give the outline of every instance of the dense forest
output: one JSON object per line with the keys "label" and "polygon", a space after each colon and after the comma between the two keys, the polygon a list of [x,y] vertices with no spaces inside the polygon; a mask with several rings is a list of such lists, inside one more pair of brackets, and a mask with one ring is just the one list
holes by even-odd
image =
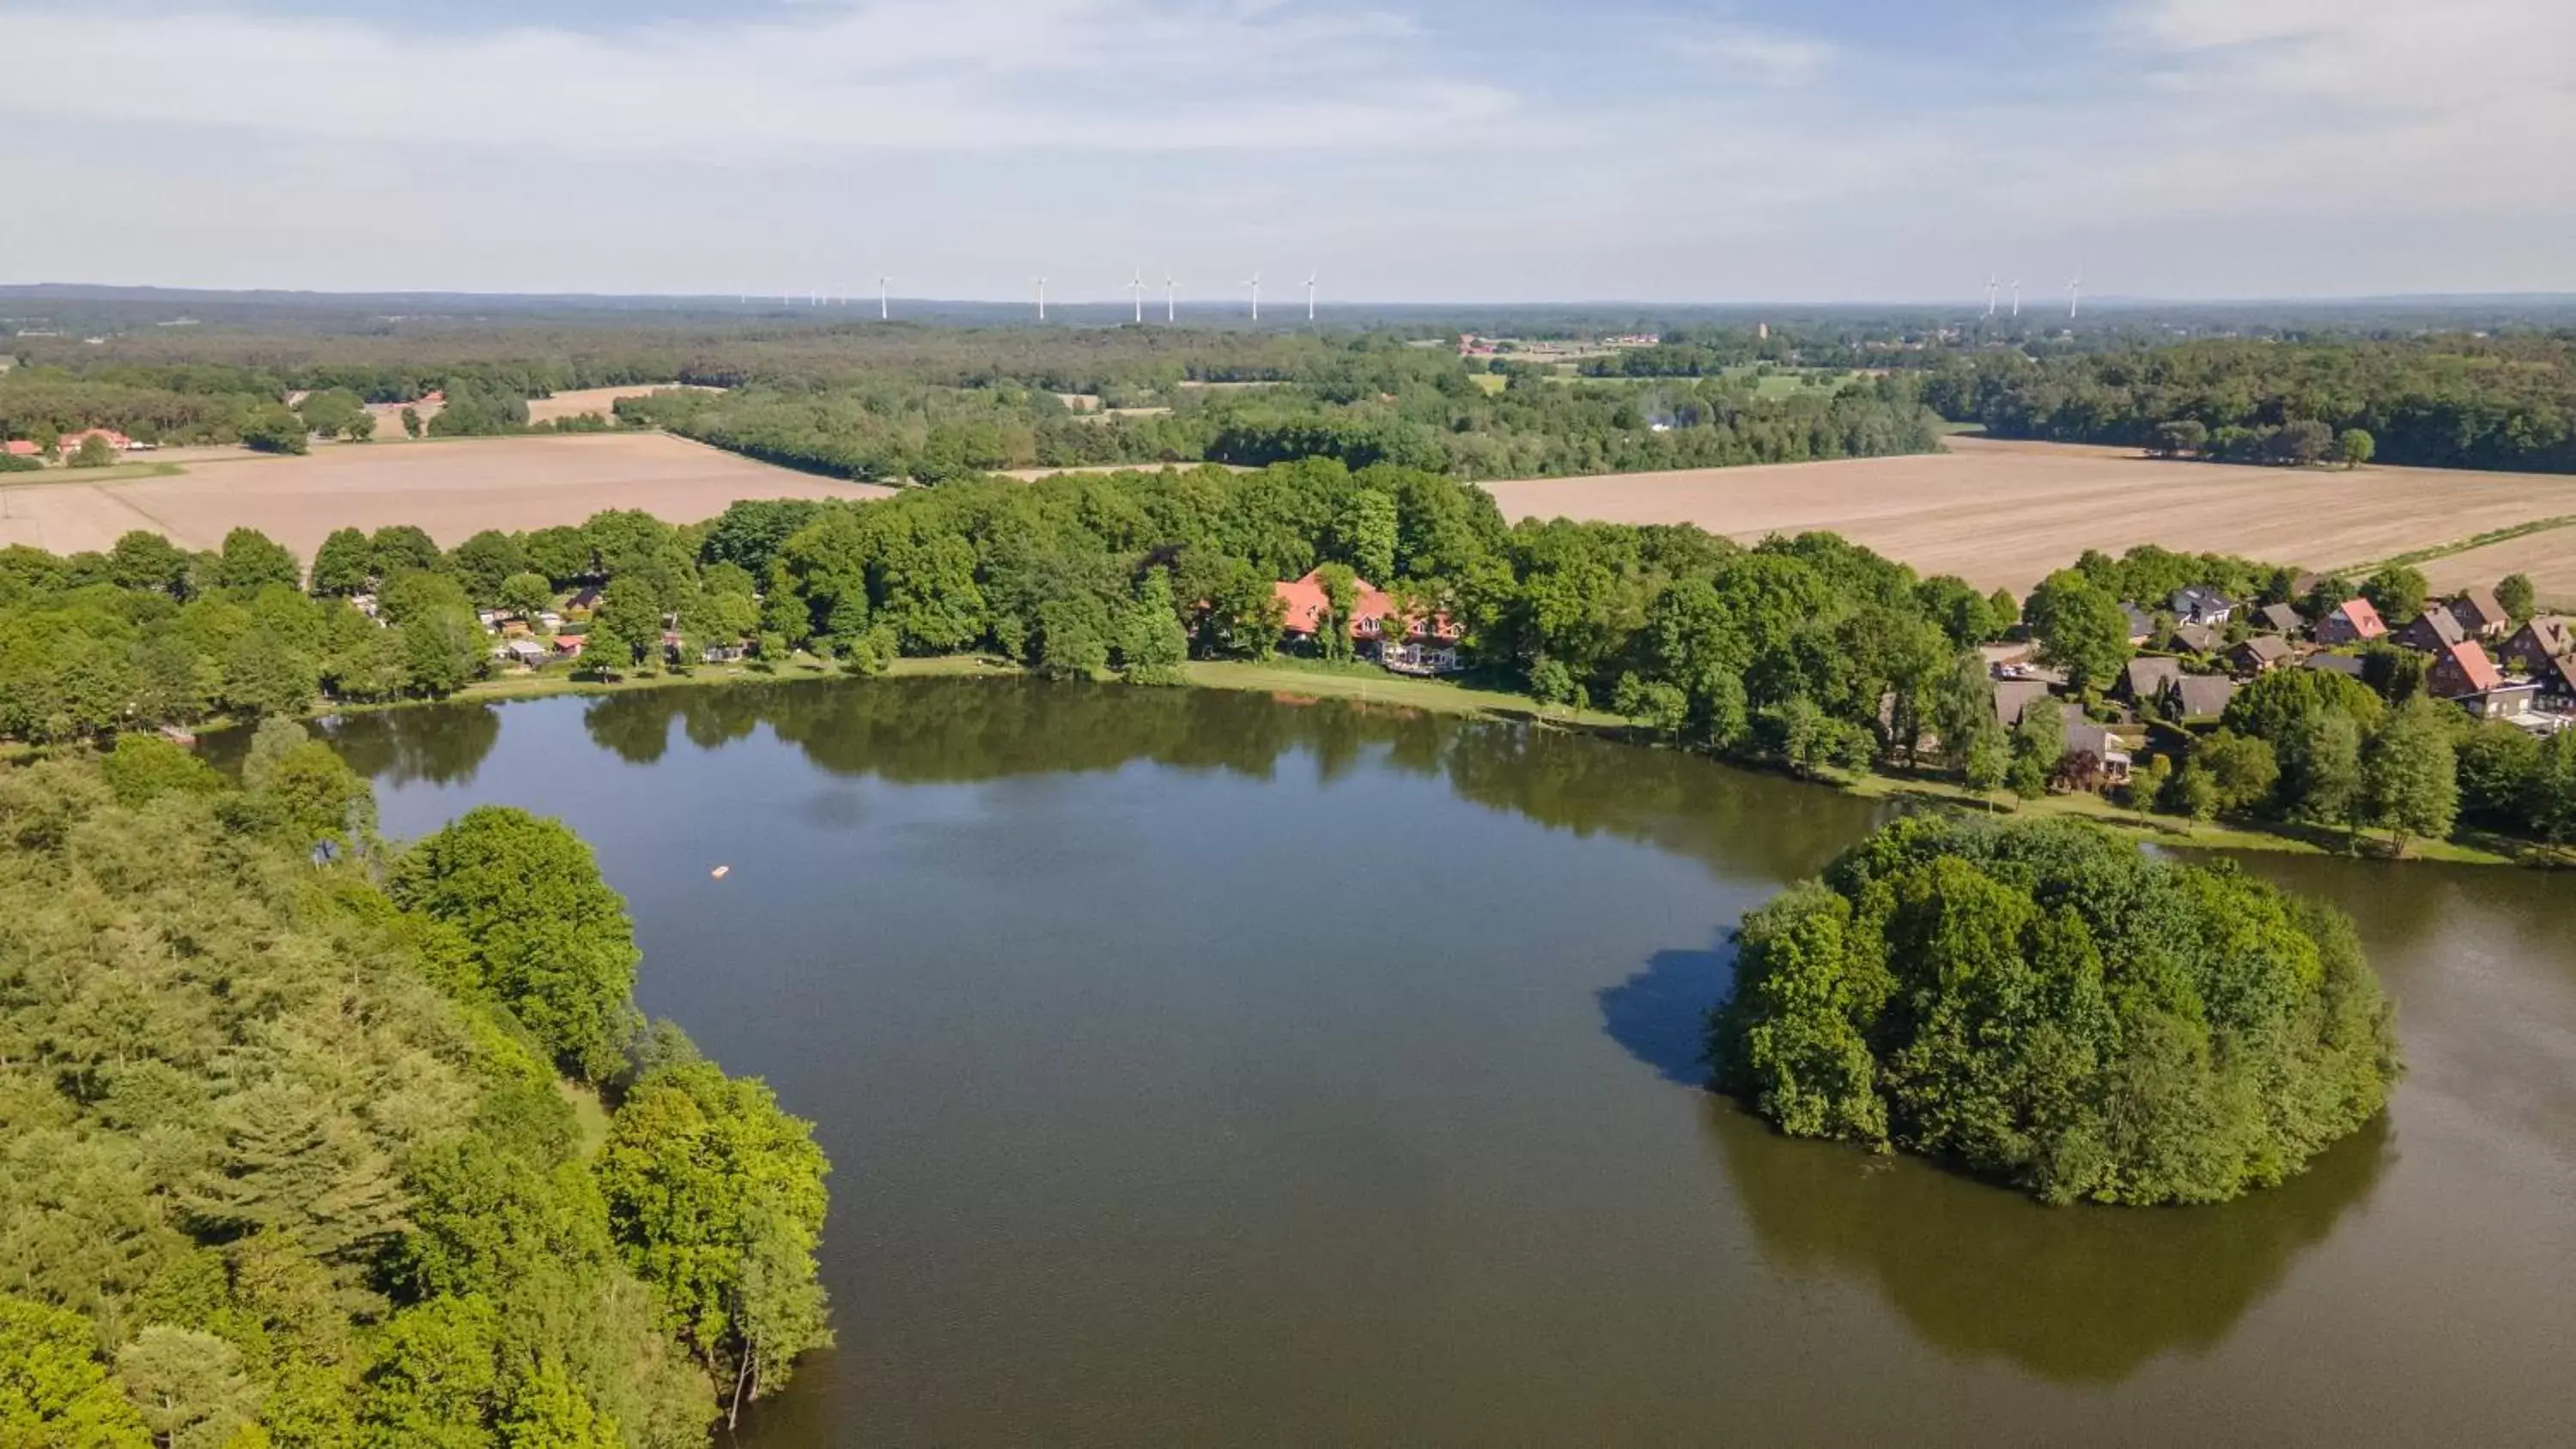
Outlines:
{"label": "dense forest", "polygon": [[1892,825],[1744,921],[1734,994],[1712,1019],[1711,1054],[1723,1082],[1788,1133],[1902,1147],[1955,1161],[2054,1203],[2210,1203],[2281,1183],[2379,1112],[2398,1070],[2392,1015],[2347,918],[2224,866],[2186,866],[2148,856],[2096,827],[2068,821],[2011,825],[1921,816]]}
{"label": "dense forest", "polygon": [[[1765,398],[1751,378],[1679,376],[1646,391],[1516,371],[1492,392],[1453,351],[1378,334],[1332,339],[1126,329],[1064,334],[852,329],[765,336],[754,333],[662,342],[606,338],[562,352],[442,358],[439,346],[388,348],[359,338],[280,343],[252,358],[31,366],[0,376],[0,436],[41,442],[97,425],[152,443],[233,443],[296,449],[304,432],[340,433],[358,405],[403,403],[443,389],[445,405],[426,425],[432,434],[500,433],[528,426],[527,400],[567,389],[677,381],[723,391],[673,392],[621,404],[619,415],[787,466],[856,479],[931,482],[997,469],[1204,460],[1244,465],[1328,455],[1357,467],[1389,461],[1474,478],[1781,462],[1934,450],[1938,429],[1902,380],[1862,379],[1813,395]],[[281,417],[287,398],[298,398],[299,418]]]}
{"label": "dense forest", "polygon": [[[2286,603],[2305,581],[2294,568],[2141,547],[2118,559],[2090,553],[2021,600],[1913,571],[1828,534],[1772,539],[1750,549],[1692,528],[1529,521],[1506,527],[1489,495],[1436,472],[1313,459],[1236,473],[1219,467],[1062,476],[1029,485],[974,477],[872,503],[742,502],[711,522],[677,529],[634,511],[522,535],[486,531],[443,553],[416,528],[333,534],[309,568],[248,529],[201,555],[136,532],[105,553],[58,558],[25,548],[0,549],[0,734],[64,742],[131,727],[304,713],[315,701],[443,697],[490,668],[477,607],[535,614],[577,587],[600,589],[578,669],[609,674],[661,669],[669,636],[689,660],[711,645],[743,644],[766,667],[803,655],[872,675],[897,658],[989,650],[1053,678],[1172,679],[1185,659],[1262,658],[1282,643],[1273,584],[1319,567],[1343,590],[1364,579],[1457,624],[1475,678],[1555,704],[1600,703],[1669,743],[1826,776],[1874,768],[1945,774],[1984,794],[2087,787],[2064,742],[2068,721],[2114,712],[2106,692],[2134,652],[2120,604],[2203,584],[2243,600]],[[2576,736],[2543,741],[2424,698],[2421,656],[2381,645],[2364,660],[2370,683],[2300,671],[2248,688],[2215,731],[2156,719],[2158,746],[2126,796],[2141,808],[2325,832],[2381,831],[2392,847],[2470,827],[2552,842],[2576,838]],[[2071,699],[2004,726],[1979,646],[2021,629],[2069,679]],[[2425,603],[2421,577],[2395,569],[2364,584],[2398,623]],[[1348,657],[1347,633],[1325,629],[1323,653]],[[346,603],[371,593],[374,619]]]}
{"label": "dense forest", "polygon": [[626,912],[582,843],[560,824],[489,806],[404,849],[376,837],[369,786],[298,725],[276,718],[261,725],[235,784],[182,748],[143,734],[0,772],[0,1443],[112,1449],[325,1446],[590,1449],[706,1444],[712,1422],[784,1383],[797,1355],[830,1340],[814,1265],[827,1168],[808,1131],[756,1081],[728,1079],[669,1025],[642,1026],[629,1000],[637,956]]}
{"label": "dense forest", "polygon": [[2000,436],[2126,445],[2233,460],[2312,462],[2347,432],[2367,433],[2381,461],[2435,467],[2576,473],[2576,344],[2560,338],[2493,339],[2462,336],[2403,341],[2310,343],[2204,341],[2147,349],[2127,349],[2036,361],[2016,351],[1992,351],[1944,358],[1925,377],[1923,398],[1946,417],[1980,423]]}

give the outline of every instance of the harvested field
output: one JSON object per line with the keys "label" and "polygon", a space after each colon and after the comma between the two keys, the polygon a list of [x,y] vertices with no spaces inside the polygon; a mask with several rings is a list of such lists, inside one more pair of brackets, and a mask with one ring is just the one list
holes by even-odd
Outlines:
{"label": "harvested field", "polygon": [[715,391],[719,389],[690,387],[674,382],[670,383],[564,391],[547,398],[531,400],[528,404],[531,423],[542,423],[589,413],[613,419],[615,402],[621,398],[646,396],[656,392],[671,391]]}
{"label": "harvested field", "polygon": [[2429,561],[2419,566],[2437,591],[2453,590],[2474,584],[2490,584],[2517,571],[2531,576],[2541,599],[2555,609],[2576,609],[2576,525],[2531,534]]}
{"label": "harvested field", "polygon": [[[1948,454],[1486,484],[1508,518],[1561,516],[1627,523],[1690,523],[1749,542],[1769,534],[1828,529],[1930,574],[1956,573],[1982,588],[2026,589],[2089,547],[2115,553],[2142,542],[2331,569],[2547,517],[2576,513],[2576,477],[2386,468],[2307,472],[2157,460],[2114,449],[1953,437]],[[2576,536],[2539,534],[2476,552],[2500,558],[2506,549],[2566,550]],[[2444,568],[2468,558],[2471,571],[2491,569],[2490,559],[2464,554],[2427,568]],[[2560,566],[2561,588],[2576,589],[2569,567]]]}
{"label": "harvested field", "polygon": [[59,553],[108,548],[121,533],[138,528],[163,533],[186,548],[215,548],[232,527],[256,527],[308,559],[333,528],[415,524],[449,547],[482,528],[520,530],[580,522],[601,510],[636,507],[675,523],[700,521],[745,498],[862,498],[887,496],[888,488],[836,482],[773,467],[667,435],[638,433],[327,447],[301,458],[262,458],[194,464],[180,476],[86,485],[58,472],[40,482],[0,487],[0,545],[28,544]]}

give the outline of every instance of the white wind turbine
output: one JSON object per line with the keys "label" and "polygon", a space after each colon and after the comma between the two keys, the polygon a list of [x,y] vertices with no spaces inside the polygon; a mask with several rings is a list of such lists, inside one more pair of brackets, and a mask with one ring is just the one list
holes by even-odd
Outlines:
{"label": "white wind turbine", "polygon": [[1143,298],[1147,285],[1142,281],[1141,267],[1134,274],[1129,285],[1135,307],[1134,318],[1136,323],[1141,326],[1143,318]]}
{"label": "white wind turbine", "polygon": [[2068,317],[2072,319],[2077,316],[2080,304],[2080,293],[2083,284],[2079,272],[2077,276],[2067,281],[2066,286],[2070,301]]}
{"label": "white wind turbine", "polygon": [[1260,299],[1261,277],[1257,270],[1246,284],[1250,288],[1251,304],[1251,320],[1257,324],[1260,316]]}
{"label": "white wind turbine", "polygon": [[1990,319],[1996,315],[2000,280],[1991,273],[1986,289],[1986,303],[1985,316]]}
{"label": "white wind turbine", "polygon": [[1037,320],[1043,323],[1046,319],[1046,288],[1048,284],[1048,278],[1042,275],[1035,279],[1037,316]]}
{"label": "white wind turbine", "polygon": [[1176,281],[1168,271],[1165,285],[1167,310],[1167,323],[1176,323]]}
{"label": "white wind turbine", "polygon": [[880,320],[890,319],[890,295],[888,289],[890,285],[890,277],[882,275],[878,279],[880,290]]}
{"label": "white wind turbine", "polygon": [[2017,320],[2021,309],[2021,281],[2017,278],[2010,283],[2011,303],[2011,316]]}
{"label": "white wind turbine", "polygon": [[1307,300],[1307,319],[1310,324],[1316,320],[1316,302],[1319,271],[1310,269],[1310,275],[1306,284]]}

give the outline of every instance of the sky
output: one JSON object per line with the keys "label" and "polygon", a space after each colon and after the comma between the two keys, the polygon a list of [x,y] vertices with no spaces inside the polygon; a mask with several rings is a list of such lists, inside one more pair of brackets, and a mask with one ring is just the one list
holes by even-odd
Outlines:
{"label": "sky", "polygon": [[2080,273],[2087,294],[2195,299],[2576,290],[2576,2],[2525,0],[1181,0],[0,0],[0,282],[509,292],[871,294],[994,299],[1026,296],[1040,274],[1064,300],[1122,298],[1131,276],[1176,277],[1183,297],[1298,296],[1311,274],[1326,301],[1928,301],[1981,295],[1990,276],[2053,299]]}

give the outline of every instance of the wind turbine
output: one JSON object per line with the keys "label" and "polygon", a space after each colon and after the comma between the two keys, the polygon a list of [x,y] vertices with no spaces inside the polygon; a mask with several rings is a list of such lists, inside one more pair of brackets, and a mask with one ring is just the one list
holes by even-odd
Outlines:
{"label": "wind turbine", "polygon": [[1986,303],[1985,316],[1990,319],[1996,315],[1998,294],[2000,287],[2000,280],[1991,274],[1986,290]]}
{"label": "wind turbine", "polygon": [[1310,275],[1306,284],[1307,298],[1307,319],[1310,324],[1314,322],[1316,317],[1316,301],[1319,272],[1310,268]]}
{"label": "wind turbine", "polygon": [[1035,279],[1036,293],[1037,319],[1042,323],[1046,318],[1046,289],[1049,279],[1042,275]]}
{"label": "wind turbine", "polygon": [[1176,282],[1168,271],[1166,280],[1167,324],[1176,323]]}
{"label": "wind turbine", "polygon": [[1251,320],[1257,324],[1260,316],[1260,296],[1261,278],[1257,270],[1246,284],[1250,288],[1251,300]]}
{"label": "wind turbine", "polygon": [[1134,318],[1136,323],[1141,326],[1143,318],[1143,298],[1146,286],[1142,280],[1140,267],[1134,274],[1129,285],[1135,307]]}
{"label": "wind turbine", "polygon": [[2080,304],[2080,292],[2083,284],[2079,274],[2067,282],[2066,287],[2070,301],[2068,317],[2072,319],[2077,316]]}
{"label": "wind turbine", "polygon": [[2021,281],[2017,278],[2010,283],[2011,299],[2011,316],[2017,320],[2021,307]]}
{"label": "wind turbine", "polygon": [[878,279],[880,290],[880,321],[890,319],[890,299],[888,290],[891,278],[882,274]]}

